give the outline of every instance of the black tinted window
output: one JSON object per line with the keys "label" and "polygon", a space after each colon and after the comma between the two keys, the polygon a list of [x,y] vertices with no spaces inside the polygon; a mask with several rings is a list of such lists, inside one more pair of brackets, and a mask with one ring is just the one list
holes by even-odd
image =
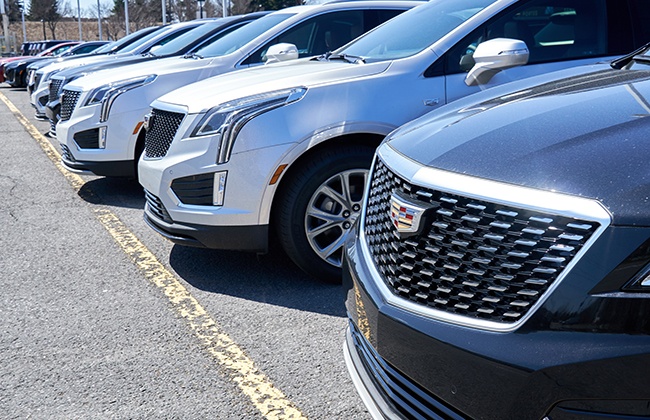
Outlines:
{"label": "black tinted window", "polygon": [[[595,57],[618,53],[620,44],[630,44],[621,41],[619,37],[612,37],[616,41],[611,42],[607,0],[536,0],[516,9],[508,11],[472,33],[450,50],[446,58],[446,73],[454,73],[467,71],[475,64],[472,55],[478,44],[487,40],[497,38],[510,38],[522,40],[526,43],[530,52],[529,64],[572,59]],[[611,3],[616,7],[626,8],[624,3],[619,0]],[[613,29],[620,34],[626,31],[625,27]],[[617,44],[613,49],[610,44]]]}

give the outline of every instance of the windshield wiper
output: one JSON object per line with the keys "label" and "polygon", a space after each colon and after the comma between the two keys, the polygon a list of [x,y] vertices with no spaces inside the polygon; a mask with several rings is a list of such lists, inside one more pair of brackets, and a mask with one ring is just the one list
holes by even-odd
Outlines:
{"label": "windshield wiper", "polygon": [[[624,67],[637,56],[644,52],[650,47],[650,43],[648,43],[630,53],[626,55],[611,62],[610,65],[615,69],[621,69]],[[649,59],[646,57],[639,57],[639,59],[645,61]]]}
{"label": "windshield wiper", "polygon": [[157,57],[157,55],[149,51],[150,52],[142,53],[141,55],[145,57]]}
{"label": "windshield wiper", "polygon": [[188,53],[183,56],[183,58],[190,59],[203,59],[204,57],[196,53]]}
{"label": "windshield wiper", "polygon": [[321,55],[313,58],[312,60],[323,61],[338,60],[342,60],[346,61],[350,63],[356,64],[360,62],[365,63],[365,59],[363,57],[345,54],[333,54],[331,51]]}

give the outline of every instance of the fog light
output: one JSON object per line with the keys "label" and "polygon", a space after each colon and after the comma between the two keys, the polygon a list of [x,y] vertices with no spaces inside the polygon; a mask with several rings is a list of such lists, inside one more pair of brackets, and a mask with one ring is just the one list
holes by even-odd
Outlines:
{"label": "fog light", "polygon": [[101,149],[105,149],[106,145],[106,140],[107,128],[105,125],[104,127],[100,127],[99,132],[98,147]]}
{"label": "fog light", "polygon": [[223,171],[221,172],[216,172],[214,175],[213,205],[217,206],[222,206],[224,201],[225,190],[227,171]]}

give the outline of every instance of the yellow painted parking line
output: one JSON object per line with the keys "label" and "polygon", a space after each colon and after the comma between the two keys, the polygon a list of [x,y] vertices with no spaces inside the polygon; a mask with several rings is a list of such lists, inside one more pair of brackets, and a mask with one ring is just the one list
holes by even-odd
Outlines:
{"label": "yellow painted parking line", "polygon": [[[184,286],[175,277],[109,209],[103,206],[91,205],[90,209],[127,255],[131,258],[147,279],[159,288],[168,299],[174,312],[186,321],[192,331],[206,349],[229,374],[231,379],[250,400],[266,419],[273,420],[298,419],[307,419],[282,392],[274,386],[268,377],[258,370],[255,364],[233,340],[228,336]],[[60,163],[60,155],[47,138],[41,134],[1,91],[0,98],[42,148],[46,154],[71,184],[77,193],[85,183],[81,177],[66,170]]]}

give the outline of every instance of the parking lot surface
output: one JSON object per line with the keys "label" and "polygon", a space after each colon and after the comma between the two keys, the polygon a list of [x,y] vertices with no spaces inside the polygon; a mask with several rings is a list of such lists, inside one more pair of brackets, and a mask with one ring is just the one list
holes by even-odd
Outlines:
{"label": "parking lot surface", "polygon": [[0,91],[0,230],[2,294],[0,308],[2,331],[0,338],[0,418],[65,419],[81,418],[242,419],[306,418],[313,419],[369,419],[346,371],[341,351],[346,323],[340,286],[325,285],[300,272],[282,252],[274,250],[267,255],[188,248],[170,243],[147,227],[142,219],[143,192],[136,180],[71,175],[57,166],[58,141],[44,136],[50,124],[34,120],[26,90],[1,86]]}

